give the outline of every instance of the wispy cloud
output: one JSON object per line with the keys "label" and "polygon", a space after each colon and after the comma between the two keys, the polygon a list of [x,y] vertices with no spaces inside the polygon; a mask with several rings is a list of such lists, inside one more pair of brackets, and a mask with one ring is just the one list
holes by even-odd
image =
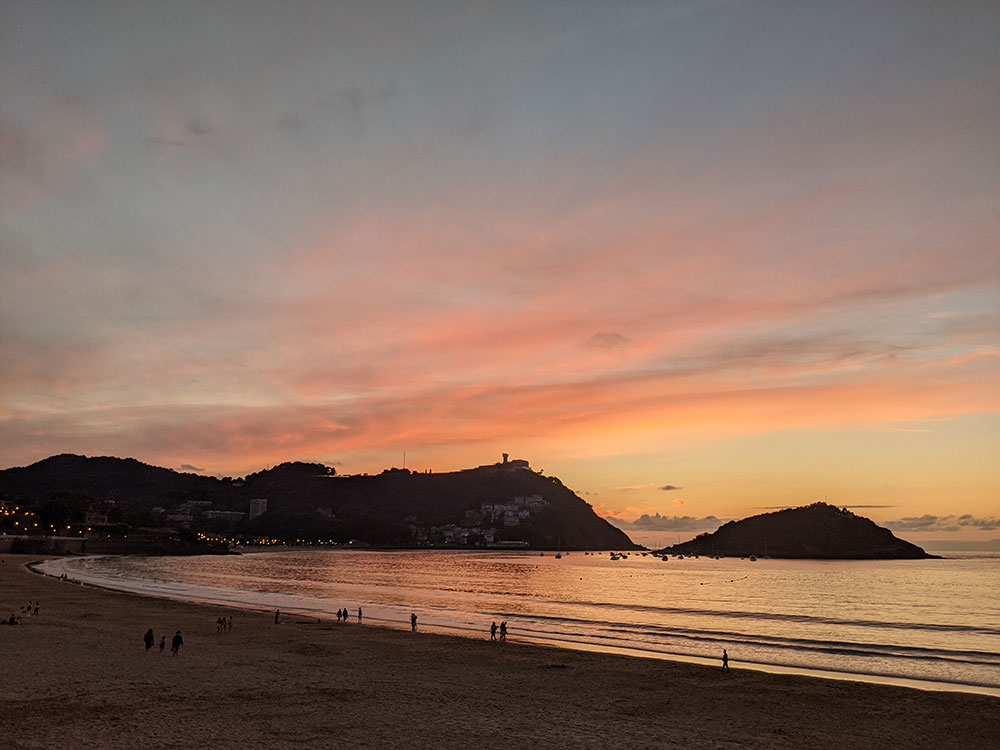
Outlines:
{"label": "wispy cloud", "polygon": [[622,348],[632,342],[629,338],[617,332],[602,331],[598,331],[585,341],[584,345],[590,348],[610,350]]}
{"label": "wispy cloud", "polygon": [[606,519],[623,530],[652,531],[713,531],[727,521],[711,515],[699,518],[688,516],[663,516],[658,513],[651,515],[645,512],[633,521],[629,521],[610,516]]}
{"label": "wispy cloud", "polygon": [[168,120],[161,125],[158,133],[149,139],[155,144],[165,146],[191,146],[203,141],[207,137],[217,134],[217,129],[206,117],[198,116],[186,121]]}
{"label": "wispy cloud", "polygon": [[905,517],[901,519],[885,522],[883,525],[895,531],[931,531],[954,532],[964,529],[993,530],[1000,529],[1000,517],[977,517],[970,514],[940,516],[936,515],[927,514],[917,517]]}
{"label": "wispy cloud", "polygon": [[214,134],[216,129],[208,120],[202,117],[196,117],[187,123],[186,128],[187,132],[194,136],[199,137]]}

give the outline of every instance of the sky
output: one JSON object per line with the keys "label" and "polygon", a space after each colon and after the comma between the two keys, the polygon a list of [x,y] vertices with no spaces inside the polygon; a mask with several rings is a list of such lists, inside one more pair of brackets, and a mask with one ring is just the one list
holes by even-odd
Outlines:
{"label": "sky", "polygon": [[1000,538],[1000,5],[994,2],[550,2],[3,2],[0,17],[0,466],[25,465],[57,453],[128,456],[181,470],[236,477],[285,460],[318,460],[349,474],[403,466],[443,471],[496,462],[503,451],[560,480],[639,539],[668,543],[734,518],[824,499],[890,526],[908,540]]}

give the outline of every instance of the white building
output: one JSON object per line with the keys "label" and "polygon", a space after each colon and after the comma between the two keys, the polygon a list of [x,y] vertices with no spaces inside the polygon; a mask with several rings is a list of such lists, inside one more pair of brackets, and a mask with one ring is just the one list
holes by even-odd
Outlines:
{"label": "white building", "polygon": [[266,498],[250,499],[249,515],[249,519],[252,520],[267,512],[267,504],[268,502]]}

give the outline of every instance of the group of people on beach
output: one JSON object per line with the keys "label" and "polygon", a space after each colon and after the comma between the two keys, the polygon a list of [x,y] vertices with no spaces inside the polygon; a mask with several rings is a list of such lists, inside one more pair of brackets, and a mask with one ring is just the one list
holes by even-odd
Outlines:
{"label": "group of people on beach", "polygon": [[10,625],[16,625],[20,623],[20,618],[25,615],[30,616],[38,616],[40,604],[36,600],[33,605],[30,600],[27,605],[19,607],[19,613],[15,612],[12,612],[8,619],[0,620],[0,623]]}
{"label": "group of people on beach", "polygon": [[231,632],[233,624],[233,619],[231,615],[227,618],[225,615],[217,617],[217,632],[224,632],[228,633]]}
{"label": "group of people on beach", "polygon": [[[505,619],[498,624],[494,620],[490,627],[490,640],[502,642],[507,641],[508,624]],[[228,632],[232,627],[232,618],[219,617],[218,628],[220,632]],[[348,608],[344,606],[336,611],[337,622],[348,622],[350,615]],[[416,631],[418,618],[416,613],[411,612],[410,619],[411,631]],[[279,608],[274,611],[274,623],[279,625],[281,614]],[[357,620],[359,624],[363,621],[363,611],[360,606],[357,611]]]}
{"label": "group of people on beach", "polygon": [[[349,616],[349,610],[345,607],[342,609],[338,609],[336,614],[338,622],[342,621],[347,623]],[[357,620],[360,624],[363,618],[363,610],[359,607],[357,611]]]}
{"label": "group of people on beach", "polygon": [[[183,645],[183,639],[180,630],[177,630],[172,639],[171,646],[171,652],[173,656],[178,656],[181,645]],[[145,646],[145,652],[148,653],[152,648],[155,641],[155,637],[152,628],[149,628],[144,635],[143,639]],[[166,636],[163,635],[159,643],[159,651],[163,653],[166,646]]]}

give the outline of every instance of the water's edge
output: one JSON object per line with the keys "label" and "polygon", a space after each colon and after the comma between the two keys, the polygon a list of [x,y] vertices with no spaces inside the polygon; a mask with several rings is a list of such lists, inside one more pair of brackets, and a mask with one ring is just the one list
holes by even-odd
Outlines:
{"label": "water's edge", "polygon": [[[252,603],[239,599],[240,589],[218,589],[219,596],[209,596],[173,590],[153,591],[137,582],[133,587],[122,581],[83,574],[76,570],[67,571],[66,563],[83,559],[79,557],[64,557],[30,563],[26,566],[34,573],[52,578],[58,578],[65,573],[69,581],[85,586],[150,598],[185,602],[201,606],[222,606],[250,612],[269,612],[279,607],[284,615],[327,621],[335,619],[331,613],[321,608],[312,609],[300,606],[290,606],[280,601],[281,592],[272,592],[280,599],[272,605],[262,607],[259,602]],[[1000,688],[988,685],[910,678],[866,672],[840,671],[747,661],[730,660],[731,667],[775,674],[783,674],[894,686],[928,691],[957,692],[1000,697]],[[584,651],[718,667],[719,660],[684,654],[582,642],[569,639],[518,632],[514,642],[555,649]],[[422,621],[421,630],[449,636],[477,639],[484,637],[482,630]],[[364,623],[378,627],[402,630],[410,628],[407,620],[367,616]],[[103,556],[87,556],[94,560]]]}

